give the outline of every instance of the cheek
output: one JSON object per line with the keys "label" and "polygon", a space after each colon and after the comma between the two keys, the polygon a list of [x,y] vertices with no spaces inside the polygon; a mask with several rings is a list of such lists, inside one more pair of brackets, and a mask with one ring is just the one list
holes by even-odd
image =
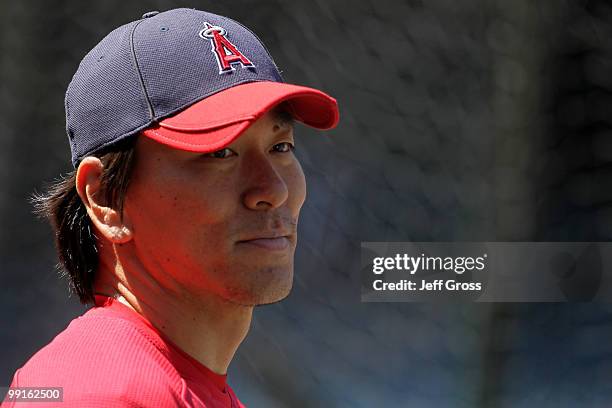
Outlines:
{"label": "cheek", "polygon": [[231,252],[231,219],[236,208],[232,203],[235,193],[220,183],[215,183],[211,178],[207,182],[190,180],[189,176],[173,177],[166,175],[150,180],[146,183],[135,183],[134,188],[129,187],[126,199],[126,209],[133,223],[135,253],[145,267],[162,285],[173,286],[178,282],[185,287],[200,288],[216,291],[220,290],[214,271],[224,269],[224,263]]}
{"label": "cheek", "polygon": [[298,160],[296,159],[294,164],[291,169],[286,178],[286,182],[289,190],[289,204],[295,216],[297,216],[305,200],[307,190],[305,176]]}
{"label": "cheek", "polygon": [[212,179],[192,178],[187,175],[175,176],[170,174],[144,180],[137,177],[134,184],[128,190],[126,201],[126,209],[133,223],[134,232],[137,240],[158,247],[172,247],[175,251],[177,246],[203,240],[212,235],[222,235],[226,233],[223,227],[231,216],[233,209],[232,198],[236,194],[227,188],[227,183],[219,183]]}

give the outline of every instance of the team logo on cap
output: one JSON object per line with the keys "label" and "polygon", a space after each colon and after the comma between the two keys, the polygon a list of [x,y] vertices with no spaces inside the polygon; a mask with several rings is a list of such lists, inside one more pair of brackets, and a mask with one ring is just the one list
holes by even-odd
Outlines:
{"label": "team logo on cap", "polygon": [[205,39],[209,39],[211,41],[212,51],[216,58],[219,68],[219,74],[235,70],[233,64],[240,64],[244,67],[254,67],[254,65],[245,55],[241,53],[235,45],[226,38],[226,31],[224,28],[205,22],[205,28],[199,32],[199,36]]}

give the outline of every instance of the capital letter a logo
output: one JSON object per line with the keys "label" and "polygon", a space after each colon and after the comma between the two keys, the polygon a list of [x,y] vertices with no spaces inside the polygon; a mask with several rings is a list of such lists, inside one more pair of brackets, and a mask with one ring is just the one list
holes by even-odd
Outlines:
{"label": "capital letter a logo", "polygon": [[242,64],[243,67],[253,67],[254,65],[247,57],[238,50],[236,46],[229,41],[225,36],[225,30],[219,27],[215,27],[205,22],[206,32],[205,36],[211,40],[212,44],[212,51],[216,56],[220,71],[219,73],[230,71],[234,69],[231,64],[238,63]]}

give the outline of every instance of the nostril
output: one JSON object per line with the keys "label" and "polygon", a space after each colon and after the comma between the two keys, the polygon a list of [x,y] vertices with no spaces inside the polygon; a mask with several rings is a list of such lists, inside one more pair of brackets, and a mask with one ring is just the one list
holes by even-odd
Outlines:
{"label": "nostril", "polygon": [[262,211],[263,210],[268,210],[280,207],[285,203],[288,198],[288,190],[284,182],[282,180],[279,182],[274,182],[264,185],[260,185],[247,190],[244,195],[243,201],[245,206],[250,209]]}

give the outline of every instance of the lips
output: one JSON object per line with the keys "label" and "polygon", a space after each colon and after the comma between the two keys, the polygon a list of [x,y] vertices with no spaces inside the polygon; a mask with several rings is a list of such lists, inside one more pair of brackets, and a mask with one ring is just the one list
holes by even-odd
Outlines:
{"label": "lips", "polygon": [[258,248],[270,250],[284,250],[290,247],[292,242],[291,235],[270,234],[266,235],[263,235],[244,240],[237,241],[237,244],[242,245],[247,245],[252,246]]}
{"label": "lips", "polygon": [[287,249],[290,245],[290,241],[288,237],[279,237],[275,238],[262,238],[244,241],[240,241],[239,243],[244,244],[251,245],[265,249],[272,250],[282,250]]}

